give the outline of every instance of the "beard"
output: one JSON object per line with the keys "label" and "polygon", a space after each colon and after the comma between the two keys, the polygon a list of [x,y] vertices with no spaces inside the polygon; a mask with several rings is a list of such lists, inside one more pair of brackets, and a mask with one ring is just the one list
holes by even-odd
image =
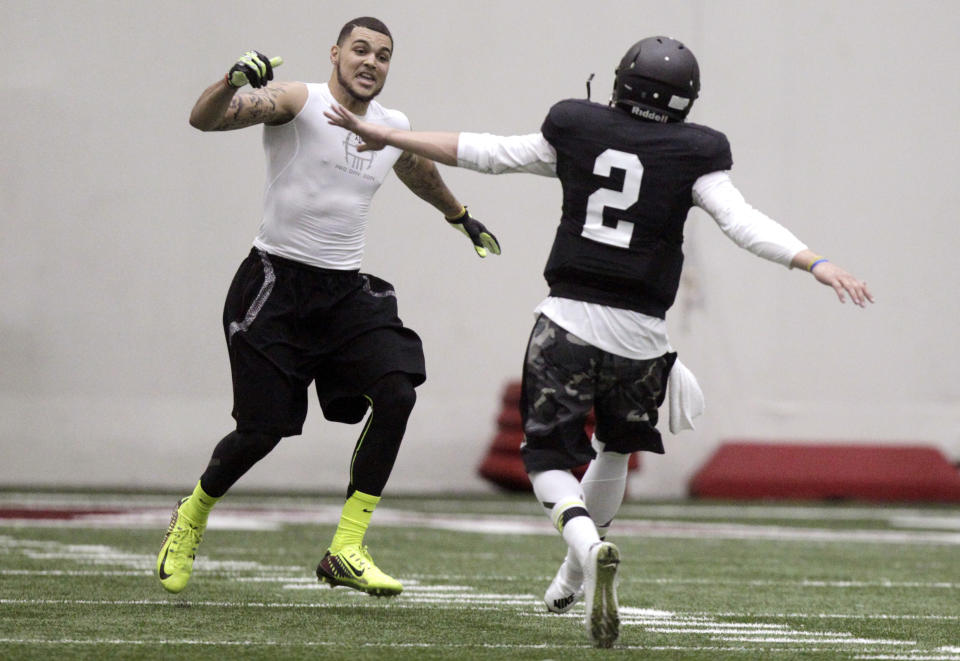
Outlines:
{"label": "beard", "polygon": [[362,94],[355,91],[349,83],[347,79],[343,74],[340,66],[338,66],[336,72],[338,82],[343,90],[351,97],[358,101],[366,103],[370,101],[378,95],[379,95],[383,88],[382,82],[381,85],[369,94]]}

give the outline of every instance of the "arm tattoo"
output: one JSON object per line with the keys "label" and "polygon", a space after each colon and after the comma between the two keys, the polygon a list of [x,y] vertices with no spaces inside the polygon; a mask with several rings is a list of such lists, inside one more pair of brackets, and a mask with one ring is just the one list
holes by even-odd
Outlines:
{"label": "arm tattoo", "polygon": [[394,171],[403,183],[416,195],[434,206],[444,213],[449,213],[448,209],[455,209],[459,207],[454,197],[442,179],[434,162],[428,159],[420,157],[409,152],[404,152],[394,166]]}
{"label": "arm tattoo", "polygon": [[261,123],[272,123],[286,119],[284,111],[278,107],[277,99],[284,91],[284,85],[280,83],[275,85],[258,89],[234,96],[220,122],[215,126],[214,130],[229,130],[243,128]]}

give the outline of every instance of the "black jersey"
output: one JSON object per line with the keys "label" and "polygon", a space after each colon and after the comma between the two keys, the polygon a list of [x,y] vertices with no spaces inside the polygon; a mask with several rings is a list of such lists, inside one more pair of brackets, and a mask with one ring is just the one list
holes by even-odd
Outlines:
{"label": "black jersey", "polygon": [[583,100],[566,100],[553,105],[540,131],[557,152],[557,173],[563,188],[562,219],[544,272],[552,295],[629,309],[662,318],[675,300],[683,262],[683,226],[692,203],[692,186],[700,176],[733,167],[728,140],[723,134],[703,126],[686,123],[658,123],[639,120],[618,109]]}

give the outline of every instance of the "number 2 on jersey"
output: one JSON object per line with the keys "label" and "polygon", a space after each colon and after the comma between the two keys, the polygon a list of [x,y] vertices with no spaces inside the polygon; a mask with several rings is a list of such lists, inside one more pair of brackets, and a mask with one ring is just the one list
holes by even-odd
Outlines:
{"label": "number 2 on jersey", "polygon": [[609,177],[613,168],[624,170],[625,174],[622,190],[601,188],[589,195],[584,224],[581,235],[595,241],[623,248],[629,248],[635,223],[625,220],[618,220],[616,226],[603,225],[603,213],[605,208],[624,210],[636,203],[639,197],[643,172],[643,167],[637,155],[608,148],[596,158],[593,171],[595,175]]}

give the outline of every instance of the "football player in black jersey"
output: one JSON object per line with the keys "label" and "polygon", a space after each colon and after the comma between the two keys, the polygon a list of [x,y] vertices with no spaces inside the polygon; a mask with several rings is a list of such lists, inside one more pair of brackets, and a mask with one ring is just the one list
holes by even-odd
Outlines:
{"label": "football player in black jersey", "polygon": [[[567,556],[545,594],[545,604],[551,612],[565,613],[582,597],[586,604],[585,629],[598,646],[610,647],[618,636],[619,625],[616,584],[619,556],[617,546],[603,540],[624,496],[629,455],[636,451],[665,452],[656,424],[668,383],[679,392],[670,405],[670,431],[693,427],[689,420],[702,410],[702,395],[694,377],[678,360],[666,336],[665,314],[675,300],[683,263],[683,227],[690,208],[697,205],[709,213],[728,237],[744,249],[789,268],[802,268],[860,307],[874,300],[865,283],[811,250],[784,227],[749,205],[730,180],[732,158],[727,138],[718,131],[685,121],[701,85],[696,57],[681,42],[665,37],[651,37],[633,44],[619,63],[610,105],[567,99],[552,106],[538,133],[505,137],[472,133],[409,132],[367,124],[340,107],[327,114],[329,120],[362,136],[363,150],[392,145],[444,163],[489,173],[526,172],[560,178],[563,196],[562,215],[544,273],[551,293],[540,305],[524,363],[521,407],[524,429],[522,456],[536,495],[569,546]],[[593,407],[597,426],[592,440],[584,433],[584,421]],[[590,462],[579,483],[570,469]]]}

